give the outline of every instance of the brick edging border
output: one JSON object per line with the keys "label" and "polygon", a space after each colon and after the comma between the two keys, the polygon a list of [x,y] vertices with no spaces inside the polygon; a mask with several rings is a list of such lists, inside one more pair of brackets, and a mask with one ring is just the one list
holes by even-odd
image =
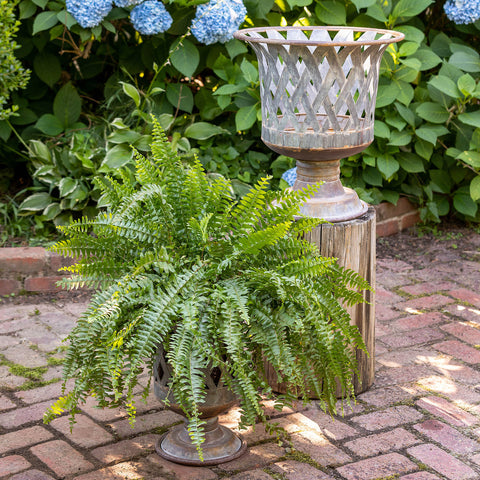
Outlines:
{"label": "brick edging border", "polygon": [[417,224],[421,221],[419,213],[416,207],[406,198],[404,196],[398,200],[397,205],[385,202],[375,206],[377,218],[376,231],[377,237],[384,237],[398,233]]}
{"label": "brick edging border", "polygon": [[71,259],[62,257],[54,253],[48,251],[42,247],[14,247],[10,248],[0,248],[0,296],[23,293],[48,292],[60,290],[55,283],[62,278],[62,272],[57,272],[61,267],[70,265],[72,263]]}
{"label": "brick edging border", "polygon": [[[61,267],[70,265],[72,260],[47,251],[41,247],[14,247],[12,248],[0,248],[0,297],[13,294],[46,292],[59,291],[56,282],[62,278],[62,272],[57,272]],[[396,205],[385,203],[375,206],[377,217],[376,233],[378,237],[383,237],[397,233],[418,223],[420,219],[417,209],[405,198],[401,198]]]}

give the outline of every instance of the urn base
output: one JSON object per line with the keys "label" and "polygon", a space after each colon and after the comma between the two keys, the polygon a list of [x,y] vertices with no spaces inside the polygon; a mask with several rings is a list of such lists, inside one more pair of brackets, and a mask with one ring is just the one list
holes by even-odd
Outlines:
{"label": "urn base", "polygon": [[181,464],[195,466],[201,466],[216,465],[234,460],[242,455],[245,451],[247,446],[245,441],[237,434],[225,427],[218,424],[218,417],[207,419],[207,424],[205,428],[205,441],[201,446],[203,456],[203,460],[200,459],[195,445],[192,444],[185,423],[174,428],[162,436],[158,441],[156,445],[156,451],[162,457],[170,461]]}

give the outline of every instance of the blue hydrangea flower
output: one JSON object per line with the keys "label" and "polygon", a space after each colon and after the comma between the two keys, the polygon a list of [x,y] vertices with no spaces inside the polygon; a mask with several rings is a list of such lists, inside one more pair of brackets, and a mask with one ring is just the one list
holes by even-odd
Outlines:
{"label": "blue hydrangea flower", "polygon": [[137,5],[143,1],[144,0],[114,0],[115,5],[119,7],[127,7]]}
{"label": "blue hydrangea flower", "polygon": [[468,24],[473,23],[479,19],[480,19],[480,0],[447,0],[444,6],[444,10],[448,18],[457,24]]}
{"label": "blue hydrangea flower", "polygon": [[192,22],[191,31],[198,41],[207,45],[218,42],[225,43],[233,38],[233,33],[238,30],[240,25],[245,19],[247,13],[246,9],[241,0],[210,0],[210,3],[199,5],[197,8],[196,15]]}
{"label": "blue hydrangea flower", "polygon": [[282,174],[282,179],[284,179],[291,187],[294,185],[297,175],[297,168],[295,167],[286,171]]}
{"label": "blue hydrangea flower", "polygon": [[91,28],[99,25],[112,9],[112,0],[66,0],[66,4],[67,10],[83,28]]}
{"label": "blue hydrangea flower", "polygon": [[144,35],[151,35],[164,32],[169,29],[172,23],[172,18],[171,16],[162,3],[156,0],[147,0],[134,8],[130,15],[133,26],[138,32]]}

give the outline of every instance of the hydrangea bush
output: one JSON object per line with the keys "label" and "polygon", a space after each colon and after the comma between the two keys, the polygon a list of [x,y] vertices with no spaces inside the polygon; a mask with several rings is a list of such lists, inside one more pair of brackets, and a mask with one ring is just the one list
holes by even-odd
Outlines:
{"label": "hydrangea bush", "polygon": [[[191,25],[191,31],[198,41],[207,45],[219,42],[224,43],[232,39],[234,31],[238,30],[245,19],[247,11],[241,0],[212,0],[207,3],[199,5],[196,10],[196,14]],[[152,35],[162,33],[168,30],[172,24],[172,17],[162,2],[157,0],[114,0],[116,6],[125,8],[135,6],[131,11],[130,16],[133,27],[143,35]],[[84,28],[98,27],[113,8],[112,0],[66,0],[67,12]]]}
{"label": "hydrangea bush", "polygon": [[475,22],[480,19],[480,0],[447,0],[444,6],[445,13],[446,13],[448,18],[457,24],[470,24]]}
{"label": "hydrangea bush", "polygon": [[162,33],[169,29],[172,23],[172,18],[162,3],[156,0],[148,0],[141,3],[134,8],[131,13],[131,20],[134,27],[138,32],[144,35],[150,35]]}
{"label": "hydrangea bush", "polygon": [[66,0],[66,4],[67,10],[83,28],[91,28],[99,25],[105,17],[109,14],[112,9],[112,0]]}
{"label": "hydrangea bush", "polygon": [[[291,159],[276,155],[262,144],[257,56],[245,45],[228,37],[237,26],[298,25],[350,25],[401,30],[407,39],[388,49],[382,60],[376,110],[375,141],[367,150],[342,162],[343,184],[355,188],[363,200],[374,203],[386,200],[395,203],[402,194],[418,204],[424,219],[438,221],[450,212],[470,221],[480,221],[480,84],[480,21],[476,21],[477,1],[435,2],[431,0],[261,0],[146,0],[95,1],[96,26],[85,28],[67,11],[66,4],[57,0],[20,0],[18,12],[22,20],[18,55],[33,72],[28,88],[14,99],[19,105],[18,116],[10,120],[24,141],[29,142],[30,165],[35,191],[22,210],[42,220],[63,221],[67,215],[79,215],[86,208],[93,209],[99,197],[91,178],[108,173],[115,175],[119,167],[131,165],[130,143],[143,152],[148,148],[151,127],[149,113],[155,114],[170,137],[173,147],[188,160],[196,154],[208,171],[231,177],[234,189],[241,195],[262,176],[273,174],[275,188],[282,184],[279,177],[295,164]],[[0,122],[0,158],[12,158],[12,150],[25,157],[25,149],[5,123]],[[72,2],[87,22],[86,8],[94,1]],[[153,4],[157,9],[159,22],[143,8]]]}
{"label": "hydrangea bush", "polygon": [[238,30],[245,19],[247,11],[241,0],[212,0],[206,4],[201,5],[197,7],[196,15],[192,23],[191,32],[198,41],[207,45],[213,44],[218,42],[225,43],[233,38],[233,33]]}

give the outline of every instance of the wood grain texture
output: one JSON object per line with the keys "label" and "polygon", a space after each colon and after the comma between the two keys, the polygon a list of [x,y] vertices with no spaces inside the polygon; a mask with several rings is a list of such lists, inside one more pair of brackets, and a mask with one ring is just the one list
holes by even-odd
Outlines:
{"label": "wood grain texture", "polygon": [[[375,211],[374,207],[369,207],[367,213],[361,217],[350,221],[321,225],[305,235],[305,239],[316,244],[319,248],[322,255],[328,257],[336,257],[341,266],[355,271],[368,281],[373,288],[375,288],[376,256],[376,224]],[[364,297],[367,302],[362,304],[347,308],[353,324],[357,325],[367,347],[369,355],[357,349],[357,358],[359,370],[359,376],[354,378],[355,393],[358,394],[368,389],[374,381],[375,341],[375,293],[370,291],[363,291]],[[285,385],[278,384],[276,375],[272,368],[266,368],[270,384],[275,391],[285,392]],[[336,396],[342,396],[339,389]]]}

